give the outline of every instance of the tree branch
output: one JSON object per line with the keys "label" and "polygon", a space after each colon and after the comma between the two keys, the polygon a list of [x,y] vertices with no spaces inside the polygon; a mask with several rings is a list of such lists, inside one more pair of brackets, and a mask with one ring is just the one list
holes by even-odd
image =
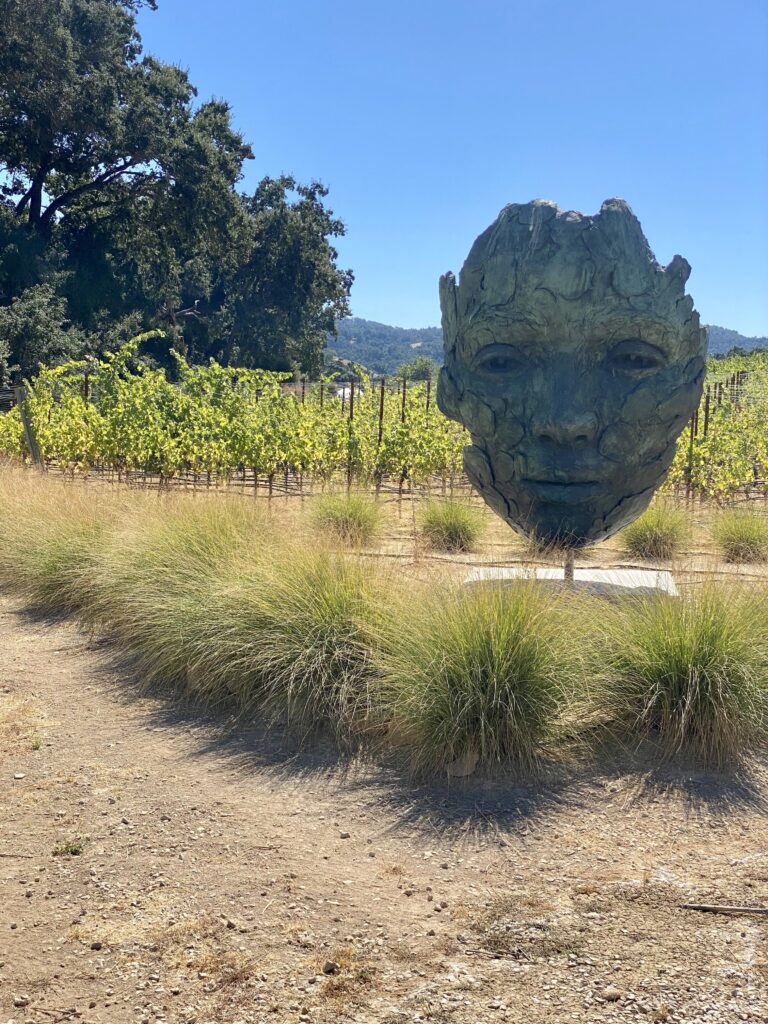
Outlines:
{"label": "tree branch", "polygon": [[137,162],[130,158],[118,166],[108,169],[91,181],[72,189],[53,200],[46,209],[40,219],[41,226],[48,226],[57,212],[81,195],[91,191],[97,191],[112,180],[129,170]]}
{"label": "tree branch", "polygon": [[26,191],[17,204],[15,208],[15,212],[20,215],[24,210],[31,198],[32,192],[32,186]]}

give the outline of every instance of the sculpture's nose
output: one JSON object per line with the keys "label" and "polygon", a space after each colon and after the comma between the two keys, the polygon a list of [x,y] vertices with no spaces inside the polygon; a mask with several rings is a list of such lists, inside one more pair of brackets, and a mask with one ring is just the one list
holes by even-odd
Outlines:
{"label": "sculpture's nose", "polygon": [[598,429],[597,416],[589,410],[564,404],[561,409],[553,408],[534,415],[531,425],[532,434],[537,440],[563,446],[584,446],[596,440]]}

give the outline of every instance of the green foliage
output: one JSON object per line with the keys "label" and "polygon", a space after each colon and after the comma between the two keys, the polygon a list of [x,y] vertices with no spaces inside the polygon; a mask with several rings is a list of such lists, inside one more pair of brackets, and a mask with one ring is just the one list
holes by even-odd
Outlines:
{"label": "green foliage", "polygon": [[345,542],[363,546],[374,539],[381,525],[382,515],[381,506],[367,496],[353,492],[348,494],[335,494],[322,495],[314,500],[311,511],[311,520],[315,528]]}
{"label": "green foliage", "polygon": [[[225,368],[212,360],[208,366],[191,366],[177,353],[175,384],[162,369],[152,368],[140,359],[140,349],[156,335],[145,333],[98,360],[72,362],[41,372],[29,389],[28,406],[43,457],[71,469],[86,470],[98,462],[119,472],[145,470],[170,478],[185,469],[227,480],[238,467],[247,467],[271,481],[283,469],[327,479],[342,471],[365,483],[392,475],[400,479],[424,480],[435,473],[445,480],[460,472],[464,436],[462,428],[445,418],[427,397],[423,384],[414,386],[407,394],[404,411],[400,392],[386,391],[383,428],[379,439],[380,392],[368,381],[357,390],[353,420],[339,397],[311,388],[302,403],[300,396],[280,389],[287,375],[259,370]],[[6,430],[0,422],[0,453],[18,455],[17,423],[11,420]]]}
{"label": "green foliage", "polygon": [[[328,330],[347,313],[351,272],[338,270],[332,239],[344,233],[343,224],[322,204],[328,192],[321,184],[300,185],[291,178],[264,179],[251,197],[238,192],[245,162],[253,157],[251,147],[233,127],[230,107],[221,99],[197,103],[195,89],[184,70],[144,54],[134,19],[141,0],[0,0],[0,308],[40,285],[56,292],[51,321],[53,359],[59,356],[56,339],[68,322],[67,341],[80,341],[75,354],[86,354],[93,334],[109,335],[129,317],[137,327],[163,326],[172,345],[196,361],[210,358],[285,369],[294,364],[316,372]],[[11,346],[10,361],[22,365],[22,375],[36,370],[38,350],[26,359]]]}
{"label": "green foliage", "polygon": [[400,379],[404,378],[411,381],[430,381],[435,382],[437,378],[439,370],[439,365],[430,356],[417,356],[416,358],[399,366],[395,372],[395,376]]}
{"label": "green foliage", "polygon": [[620,536],[627,553],[638,558],[656,560],[668,560],[676,554],[689,533],[689,525],[685,512],[670,503],[661,501],[653,505],[636,520],[623,529]]}
{"label": "green foliage", "polygon": [[[335,552],[298,545],[282,550],[279,562],[245,571],[229,594],[242,608],[238,616],[240,644],[258,670],[257,695],[258,705],[270,719],[305,734],[323,726],[345,742],[371,726],[372,647],[377,613],[376,595],[381,589],[380,575],[358,560],[344,557]],[[240,694],[245,706],[254,699],[253,693]]]}
{"label": "green foliage", "polygon": [[[436,475],[446,482],[462,473],[462,453],[467,437],[462,427],[441,414],[426,383],[409,385],[404,403],[400,384],[384,389],[382,429],[379,433],[380,387],[356,366],[354,412],[326,378],[323,387],[307,387],[305,395],[280,388],[290,374],[226,367],[211,359],[207,365],[193,365],[174,352],[172,374],[141,354],[149,348],[165,344],[161,332],[148,332],[98,359],[71,361],[43,371],[30,386],[30,406],[44,456],[72,469],[86,469],[98,462],[119,472],[144,470],[170,477],[188,469],[225,482],[243,466],[270,480],[284,471],[326,479],[342,473],[366,485],[388,479],[420,482]],[[763,426],[768,417],[768,389],[758,356],[753,356],[739,403],[728,395],[712,408],[709,433],[694,438],[691,480],[692,491],[724,498],[741,489],[758,489],[768,474],[768,436]],[[639,557],[669,557],[670,546],[683,539],[672,510],[661,504],[626,530],[624,536]],[[15,334],[33,349],[45,340],[45,303],[37,307],[43,289],[32,289],[10,309],[0,309],[0,324],[11,322],[33,291],[38,298],[29,304],[35,328],[27,333],[20,320]],[[16,416],[0,420],[0,453],[17,457],[23,452],[21,427]],[[671,489],[687,483],[690,433],[684,431],[668,481]],[[72,330],[65,327],[49,334],[60,355]],[[89,398],[84,397],[87,374]]]}
{"label": "green foliage", "polygon": [[53,847],[52,854],[54,857],[65,856],[79,856],[83,854],[87,841],[79,837],[71,840],[65,840],[57,844]]}
{"label": "green foliage", "polygon": [[441,328],[406,329],[395,327],[356,317],[352,317],[340,321],[336,326],[337,335],[329,337],[329,345],[338,357],[363,364],[376,374],[392,376],[400,365],[411,360],[417,355],[426,356],[441,364],[443,356],[443,338]]}
{"label": "green foliage", "polygon": [[[0,306],[0,344],[7,354],[4,361],[0,352],[0,383],[8,376],[9,364],[13,358],[13,369],[23,378],[32,377],[43,366],[64,362],[80,352],[84,344],[84,335],[67,321],[67,302],[49,284],[40,284],[25,290],[7,306]],[[3,361],[7,369],[3,373]]]}
{"label": "green foliage", "polygon": [[385,634],[378,660],[382,691],[382,707],[392,741],[408,749],[416,773],[444,773],[455,761],[476,759],[485,770],[506,763],[529,765],[537,758],[563,699],[563,683],[573,676],[572,640],[558,618],[554,598],[541,587],[523,583],[508,588],[479,586],[441,594],[412,594]]}
{"label": "green foliage", "polygon": [[14,408],[5,414],[0,413],[0,458],[4,456],[17,459],[23,456],[26,449],[23,428],[18,408]]}
{"label": "green foliage", "polygon": [[10,379],[10,347],[6,339],[0,337],[0,387],[6,386]]}
{"label": "green foliage", "polygon": [[632,741],[648,736],[657,740],[667,755],[690,754],[714,766],[735,760],[768,738],[768,620],[764,595],[759,592],[708,586],[675,598],[657,597],[623,602],[621,607],[601,617],[602,637],[594,698],[619,737]]}
{"label": "green foliage", "polygon": [[[699,409],[699,430],[691,443],[691,426],[682,433],[668,480],[674,486],[689,486],[695,492],[721,499],[730,497],[740,489],[761,486],[760,482],[768,479],[768,432],[764,429],[768,416],[768,353],[755,353],[745,357],[732,357],[720,360],[710,360],[707,381],[710,388],[710,404],[707,433],[704,435],[704,409]],[[743,373],[743,378],[734,389],[731,384],[733,374]],[[717,385],[724,385],[721,394]]]}
{"label": "green foliage", "polygon": [[714,538],[726,561],[736,563],[762,562],[768,560],[768,519],[765,514],[748,507],[736,507],[719,513],[714,521],[712,529]]}
{"label": "green foliage", "polygon": [[420,531],[434,549],[450,552],[469,551],[476,546],[485,529],[485,522],[482,515],[465,500],[455,499],[433,499],[424,503],[419,513]]}
{"label": "green foliage", "polygon": [[263,179],[252,196],[242,200],[247,222],[243,257],[228,286],[226,300],[212,320],[211,334],[227,340],[219,348],[209,343],[203,354],[212,355],[226,363],[280,370],[298,366],[311,375],[318,375],[322,367],[322,354],[328,332],[333,330],[336,319],[348,313],[348,297],[353,279],[352,271],[339,271],[336,266],[337,252],[328,239],[344,234],[344,225],[322,204],[329,190],[316,181],[305,187],[290,176]]}

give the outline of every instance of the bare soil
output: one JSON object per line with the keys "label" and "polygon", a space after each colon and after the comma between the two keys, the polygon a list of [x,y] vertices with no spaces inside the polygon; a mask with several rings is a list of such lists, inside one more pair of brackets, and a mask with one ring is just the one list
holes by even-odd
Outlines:
{"label": "bare soil", "polygon": [[0,596],[0,1022],[243,1022],[314,1022],[482,1024],[489,1022],[768,1022],[767,916],[706,914],[681,908],[685,902],[768,907],[768,838],[765,765],[757,764],[740,775],[711,775],[680,767],[656,769],[646,754],[566,773],[552,769],[525,786],[508,779],[416,787],[395,769],[342,760],[321,744],[306,746],[181,706],[177,700],[142,694],[135,678],[111,662],[111,652],[68,623],[34,620],[13,600]]}

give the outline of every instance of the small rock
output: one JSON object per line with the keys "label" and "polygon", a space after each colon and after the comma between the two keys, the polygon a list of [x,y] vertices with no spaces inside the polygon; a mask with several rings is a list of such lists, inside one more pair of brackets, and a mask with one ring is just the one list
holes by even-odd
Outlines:
{"label": "small rock", "polygon": [[326,975],[337,975],[340,971],[340,965],[336,962],[331,960],[327,960],[323,967],[323,973]]}
{"label": "small rock", "polygon": [[90,949],[96,951],[102,950],[102,942],[97,940],[90,944]]}
{"label": "small rock", "polygon": [[346,831],[341,831],[340,834],[340,838],[343,839],[349,839],[351,836],[350,832]]}
{"label": "small rock", "polygon": [[14,997],[13,1002],[14,1007],[20,1008],[29,1005],[30,1001],[28,995],[19,995]]}
{"label": "small rock", "polygon": [[608,1002],[618,1002],[625,994],[623,991],[612,985],[610,985],[602,990],[601,997]]}
{"label": "small rock", "polygon": [[14,779],[17,780],[21,780],[25,778],[26,777],[25,773],[18,772],[14,774]]}

